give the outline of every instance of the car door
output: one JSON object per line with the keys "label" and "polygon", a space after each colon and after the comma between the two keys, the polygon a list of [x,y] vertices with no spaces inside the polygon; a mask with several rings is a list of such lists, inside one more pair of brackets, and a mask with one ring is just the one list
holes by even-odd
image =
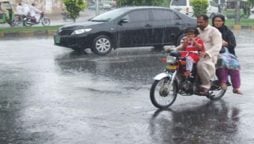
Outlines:
{"label": "car door", "polygon": [[[150,45],[150,43],[149,39],[152,33],[151,32],[151,26],[150,22],[149,13],[147,9],[142,9],[138,10],[135,10],[130,12],[125,15],[124,15],[119,19],[118,28],[118,43],[119,47],[128,47],[143,46]],[[120,22],[123,21],[125,22]]]}
{"label": "car door", "polygon": [[152,16],[153,24],[152,22],[153,28],[153,45],[161,45],[170,44],[174,44],[177,39],[179,34],[180,34],[183,24],[184,25],[180,17],[173,11],[169,9],[154,9],[152,12]]}

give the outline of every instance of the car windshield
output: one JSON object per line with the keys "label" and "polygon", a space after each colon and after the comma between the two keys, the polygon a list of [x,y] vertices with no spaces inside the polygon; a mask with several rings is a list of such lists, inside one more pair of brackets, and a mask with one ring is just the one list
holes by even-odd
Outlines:
{"label": "car windshield", "polygon": [[109,11],[99,15],[91,19],[90,21],[101,22],[106,22],[114,19],[125,13],[127,10],[128,9],[115,9],[110,11]]}

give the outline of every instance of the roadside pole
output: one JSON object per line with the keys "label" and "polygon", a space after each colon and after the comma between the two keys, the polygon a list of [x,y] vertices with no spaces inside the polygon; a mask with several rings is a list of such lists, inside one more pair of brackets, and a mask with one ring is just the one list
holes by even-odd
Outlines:
{"label": "roadside pole", "polygon": [[240,19],[240,4],[241,0],[235,0],[235,5],[236,3],[235,7],[236,5],[235,10],[235,20],[234,29],[237,30],[241,30]]}
{"label": "roadside pole", "polygon": [[235,17],[236,15],[235,20],[235,24],[238,25],[240,24],[240,12],[241,14],[240,9],[240,1],[242,0],[236,0],[236,4],[235,15],[236,13]]}
{"label": "roadside pole", "polygon": [[218,0],[218,12],[221,13],[222,12],[221,8],[222,10],[221,4],[221,0]]}
{"label": "roadside pole", "polygon": [[96,0],[96,15],[99,15],[99,0]]}

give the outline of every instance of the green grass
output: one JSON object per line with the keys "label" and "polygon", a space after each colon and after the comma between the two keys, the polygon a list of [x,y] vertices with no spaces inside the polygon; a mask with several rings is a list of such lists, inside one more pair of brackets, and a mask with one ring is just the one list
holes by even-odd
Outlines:
{"label": "green grass", "polygon": [[[241,19],[240,21],[240,25],[243,26],[254,26],[254,19]],[[228,26],[232,26],[235,25],[235,19],[227,19],[225,24]]]}
{"label": "green grass", "polygon": [[[236,18],[235,13],[235,9],[228,9],[222,13],[227,16],[228,19],[226,21],[226,25],[231,26],[235,25],[235,16]],[[244,15],[243,9],[241,9],[240,14],[240,18],[241,16],[240,21],[240,25],[243,26],[254,26],[254,19],[247,19],[248,16]]]}
{"label": "green grass", "polygon": [[[55,26],[40,26],[24,27],[17,27],[11,28],[13,27],[1,28],[0,26],[0,33],[9,33],[22,32],[26,32],[43,31],[55,31],[60,27],[63,25],[57,25]],[[254,19],[241,19],[240,21],[240,25],[243,26],[254,26]],[[230,26],[234,26],[235,24],[235,20],[233,19],[227,19],[225,24],[230,27]]]}
{"label": "green grass", "polygon": [[[223,13],[226,17],[230,19],[234,19],[236,16],[235,9],[228,9],[223,12]],[[243,9],[240,9],[240,17],[243,18],[245,17]]]}
{"label": "green grass", "polygon": [[4,28],[0,28],[0,32],[12,33],[13,32],[27,32],[42,31],[55,31],[62,25],[57,25],[55,26],[40,26],[24,27],[17,27],[11,28],[13,27]]}

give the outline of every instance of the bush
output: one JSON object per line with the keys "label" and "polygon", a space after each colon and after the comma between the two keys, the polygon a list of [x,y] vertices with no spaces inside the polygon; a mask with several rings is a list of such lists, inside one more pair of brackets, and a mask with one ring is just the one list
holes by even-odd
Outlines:
{"label": "bush", "polygon": [[208,2],[208,0],[191,0],[191,4],[193,7],[194,16],[197,16],[203,14],[207,14]]}
{"label": "bush", "polygon": [[73,20],[75,22],[78,16],[79,16],[79,12],[85,9],[86,5],[83,0],[64,0],[64,2],[66,9],[68,12],[70,16]]}

